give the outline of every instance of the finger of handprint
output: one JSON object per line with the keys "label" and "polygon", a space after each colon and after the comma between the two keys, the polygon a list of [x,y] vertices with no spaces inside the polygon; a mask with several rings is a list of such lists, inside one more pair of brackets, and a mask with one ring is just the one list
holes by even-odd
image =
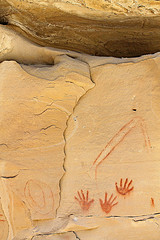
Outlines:
{"label": "finger of handprint", "polygon": [[131,180],[128,185],[127,188],[127,190],[132,183],[132,180]]}
{"label": "finger of handprint", "polygon": [[113,204],[112,207],[118,204],[118,202],[117,202]]}
{"label": "finger of handprint", "polygon": [[113,196],[113,193],[112,193],[108,201],[109,202],[110,202]]}
{"label": "finger of handprint", "polygon": [[132,188],[127,190],[127,192],[129,192],[133,190],[134,188],[133,186]]}
{"label": "finger of handprint", "polygon": [[103,207],[103,203],[102,199],[99,199],[99,200],[101,207]]}
{"label": "finger of handprint", "polygon": [[114,202],[117,197],[116,195],[110,203],[111,204]]}
{"label": "finger of handprint", "polygon": [[89,193],[88,189],[86,195],[86,199],[88,202]]}
{"label": "finger of handprint", "polygon": [[74,197],[75,199],[76,200],[80,203],[80,201],[76,196]]}
{"label": "finger of handprint", "polygon": [[124,187],[125,189],[128,182],[128,178],[126,178],[124,185]]}
{"label": "finger of handprint", "polygon": [[82,198],[79,191],[77,191],[78,195],[80,199],[81,201],[82,199]]}
{"label": "finger of handprint", "polygon": [[120,187],[122,187],[122,177],[120,180]]}
{"label": "finger of handprint", "polygon": [[119,189],[117,185],[116,184],[116,189],[118,193],[119,191]]}
{"label": "finger of handprint", "polygon": [[107,200],[107,192],[105,192],[105,201],[104,201],[106,204]]}
{"label": "finger of handprint", "polygon": [[81,192],[83,200],[85,200],[85,196],[83,192],[83,190],[81,190]]}

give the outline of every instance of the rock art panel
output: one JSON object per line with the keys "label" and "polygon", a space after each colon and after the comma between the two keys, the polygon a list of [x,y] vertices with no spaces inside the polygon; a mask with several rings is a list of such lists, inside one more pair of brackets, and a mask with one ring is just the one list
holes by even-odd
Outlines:
{"label": "rock art panel", "polygon": [[[63,185],[60,206],[58,210],[58,216],[71,215],[75,216],[75,227],[84,225],[83,234],[78,232],[79,239],[114,239],[117,237],[108,235],[107,231],[112,231],[116,228],[118,239],[123,239],[122,227],[116,227],[119,221],[124,221],[128,230],[132,232],[134,237],[141,239],[141,231],[135,232],[133,222],[145,221],[144,216],[148,219],[153,218],[157,214],[157,221],[159,221],[159,213],[160,209],[159,194],[160,189],[159,178],[160,161],[159,158],[160,151],[159,144],[159,113],[158,106],[159,100],[158,81],[160,58],[158,57],[152,59],[148,59],[135,63],[105,64],[91,68],[91,72],[92,78],[95,83],[95,87],[84,96],[76,107],[73,114],[77,116],[78,126],[75,134],[66,143],[65,150],[66,154],[65,165],[65,174],[63,178]],[[93,235],[86,237],[85,231],[98,217],[103,218],[104,224],[109,224],[106,231],[103,232],[103,227],[96,222],[97,228],[101,229],[102,234],[94,236],[94,232],[99,230],[93,230]],[[68,122],[68,127],[65,133],[67,137],[72,129],[73,120],[71,117]],[[150,239],[150,234],[144,233],[143,238]],[[154,219],[148,232],[154,228]],[[157,228],[155,235],[155,240],[160,232]],[[127,239],[133,239],[128,231]],[[146,225],[149,229],[149,219]],[[117,215],[120,220],[115,220]],[[136,216],[140,219],[135,220]],[[83,217],[83,221],[79,219]]]}
{"label": "rock art panel", "polygon": [[160,58],[159,54],[133,59],[100,58],[67,51],[63,51],[50,48],[44,48],[32,43],[18,35],[8,28],[0,27],[1,32],[0,39],[0,107],[0,238],[4,240],[39,240],[44,239],[69,240],[76,239],[89,240],[114,239],[121,240],[126,238],[130,240],[159,240],[160,202],[160,186],[159,171],[160,167],[159,112],[160,89],[159,84],[159,74]]}

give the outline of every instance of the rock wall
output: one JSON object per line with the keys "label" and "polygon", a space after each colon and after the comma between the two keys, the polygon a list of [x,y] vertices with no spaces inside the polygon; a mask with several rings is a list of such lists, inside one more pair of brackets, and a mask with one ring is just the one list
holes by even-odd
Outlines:
{"label": "rock wall", "polygon": [[0,240],[73,240],[77,239],[86,240],[101,240],[105,239],[116,240],[126,239],[131,240],[159,240],[160,232],[159,228],[160,218],[160,178],[159,174],[160,164],[159,157],[160,153],[159,126],[159,103],[160,95],[159,78],[160,54],[148,55],[142,57],[121,59],[110,57],[96,57],[67,50],[62,50],[41,46],[30,41],[6,26],[0,26],[0,112],[0,198]]}

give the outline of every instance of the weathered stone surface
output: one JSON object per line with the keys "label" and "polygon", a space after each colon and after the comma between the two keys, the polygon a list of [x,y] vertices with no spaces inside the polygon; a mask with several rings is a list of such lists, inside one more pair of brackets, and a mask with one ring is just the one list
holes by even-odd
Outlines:
{"label": "weathered stone surface", "polygon": [[[91,75],[96,86],[84,96],[79,103],[74,112],[78,126],[77,130],[73,137],[67,141],[65,149],[66,153],[65,166],[66,173],[63,179],[63,183],[61,201],[58,211],[59,216],[69,215],[73,214],[75,223],[68,227],[67,230],[77,228],[79,238],[83,240],[96,239],[131,239],[150,239],[154,231],[153,239],[158,239],[160,232],[156,226],[159,222],[160,201],[159,196],[160,187],[159,180],[159,172],[160,166],[159,157],[160,153],[159,140],[159,99],[160,95],[159,86],[159,71],[160,57],[145,60],[135,63],[105,64],[91,68]],[[68,122],[68,127],[66,131],[66,138],[72,131],[74,121],[71,117]],[[95,229],[88,232],[87,228]],[[87,230],[82,232],[78,230]]]}
{"label": "weathered stone surface", "polygon": [[0,0],[0,19],[1,23],[6,24],[8,23],[18,31],[25,35],[34,41],[44,46],[49,46],[83,52],[95,55],[101,55],[121,57],[126,57],[137,56],[149,53],[154,53],[160,50],[160,33],[159,29],[160,19],[160,5],[158,0],[136,0],[138,1],[131,0],[106,0],[108,1],[102,0],[62,0],[44,0],[29,0]]}
{"label": "weathered stone surface", "polygon": [[54,234],[47,236],[41,235],[43,236],[38,236],[33,238],[33,240],[75,240],[77,239],[75,234],[73,233],[66,233],[62,234]]}
{"label": "weathered stone surface", "polygon": [[123,59],[95,57],[74,52],[41,47],[16,34],[6,26],[0,28],[1,33],[0,38],[0,106],[0,127],[0,234],[1,240],[72,240],[76,239],[87,240],[99,240],[103,239],[120,240],[127,238],[129,240],[159,240],[160,208],[159,200],[160,184],[159,173],[160,165],[159,156],[160,152],[159,135],[159,101],[160,97],[159,78],[160,54],[156,54],[139,58]]}
{"label": "weathered stone surface", "polygon": [[[78,100],[86,91],[94,86],[90,78],[90,74],[88,64],[75,60],[64,55],[55,57],[53,66],[37,65],[30,66],[24,65],[20,65],[14,61],[5,61],[0,64],[1,94],[0,102],[1,106],[1,117],[0,124],[1,128],[0,137],[1,161],[0,163],[1,167],[0,171],[1,181],[0,187],[2,208],[7,219],[9,227],[9,232],[8,239],[12,239],[20,230],[33,228],[33,221],[51,219],[56,218],[56,210],[59,205],[59,187],[60,181],[64,173],[63,164],[65,155],[64,150],[64,146],[65,142],[64,135],[67,119],[71,114]],[[12,49],[12,39],[8,35],[4,35],[4,39],[8,39],[5,44],[11,43],[8,49]],[[4,45],[2,53],[6,53]],[[74,128],[70,137],[74,134]]]}

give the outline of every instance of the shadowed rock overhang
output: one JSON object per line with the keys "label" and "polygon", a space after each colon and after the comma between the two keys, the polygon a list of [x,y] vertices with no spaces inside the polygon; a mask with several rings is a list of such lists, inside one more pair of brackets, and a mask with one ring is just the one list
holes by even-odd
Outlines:
{"label": "shadowed rock overhang", "polygon": [[98,56],[131,57],[154,53],[160,51],[160,1],[156,0],[152,1],[144,0],[131,1],[117,0],[108,1],[104,0],[95,1],[91,0],[61,0],[57,1],[53,0],[48,1],[46,0],[41,1],[35,0],[0,0],[0,23],[4,25],[8,25],[13,29],[40,45],[76,51]]}

